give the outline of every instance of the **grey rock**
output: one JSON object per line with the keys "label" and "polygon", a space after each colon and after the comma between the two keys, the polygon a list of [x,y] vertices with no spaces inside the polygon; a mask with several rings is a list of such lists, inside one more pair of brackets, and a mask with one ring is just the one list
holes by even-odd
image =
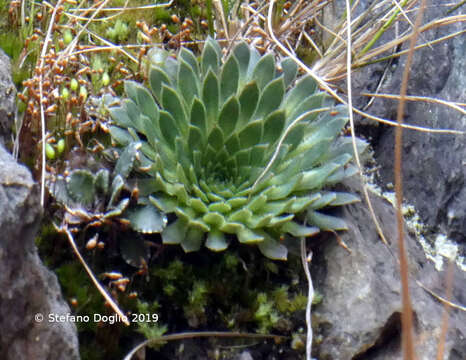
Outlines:
{"label": "grey rock", "polygon": [[[442,233],[459,242],[466,242],[466,162],[466,135],[437,134],[407,130],[403,134],[403,160],[404,194],[407,201],[415,206],[430,233]],[[415,54],[409,81],[408,94],[437,98],[455,102],[466,103],[466,38],[463,34],[449,40],[418,50]],[[466,116],[457,111],[442,105],[423,102],[407,102],[404,119],[405,123],[436,129],[449,129],[466,131]],[[405,67],[406,57],[404,56],[387,68],[387,64],[377,64],[363,69],[354,75],[354,94],[366,91],[373,92],[377,81],[386,68],[387,75],[380,89],[379,93],[399,94],[402,75]],[[379,126],[368,128],[366,124],[377,125],[374,121],[361,120],[358,125],[371,136],[377,162],[381,165],[380,178],[382,184],[393,183],[394,127]],[[375,100],[367,111],[373,115],[392,120],[396,120],[397,102],[380,98]],[[418,42],[426,42],[464,29],[464,24],[459,23],[432,29],[423,33]],[[446,16],[446,10],[451,6],[447,0],[434,0],[429,3],[423,23]],[[361,108],[369,101],[365,96],[355,97],[356,106]],[[449,15],[459,14],[460,9]],[[405,49],[409,46],[405,43],[401,49]]]}
{"label": "grey rock", "polygon": [[11,136],[13,127],[15,108],[16,89],[13,83],[11,75],[11,65],[8,57],[0,48],[0,144],[4,145],[9,143],[11,140]]}
{"label": "grey rock", "polygon": [[[41,217],[38,192],[29,172],[25,167],[17,164],[0,144],[0,302],[0,357],[5,360],[38,359],[58,360],[63,359],[79,359],[78,343],[75,325],[71,322],[47,322],[49,314],[65,315],[71,312],[62,297],[56,276],[42,265],[34,241]],[[40,313],[44,318],[42,322],[35,321],[35,315]]]}
{"label": "grey rock", "polygon": [[[390,246],[385,246],[378,236],[366,205],[362,203],[351,205],[340,210],[349,227],[349,231],[340,234],[341,239],[349,246],[351,253],[340,246],[334,238],[326,239],[315,246],[311,271],[315,287],[323,296],[323,301],[313,309],[313,322],[315,334],[314,356],[320,360],[339,359],[380,360],[402,360],[400,345],[401,319],[401,285],[399,273],[398,252],[395,211],[390,203],[379,197],[372,196],[373,205]],[[412,236],[406,232],[405,238],[409,264],[411,300],[415,319],[416,352],[419,360],[435,360],[442,319],[443,306],[418,285],[418,281],[441,296],[445,293],[445,274],[436,272],[432,264],[427,261],[422,248]],[[447,359],[466,359],[466,314],[458,310],[451,310],[445,352]],[[456,268],[454,280],[453,302],[464,304],[466,297],[466,275]],[[350,186],[358,189],[358,184],[354,182]]]}

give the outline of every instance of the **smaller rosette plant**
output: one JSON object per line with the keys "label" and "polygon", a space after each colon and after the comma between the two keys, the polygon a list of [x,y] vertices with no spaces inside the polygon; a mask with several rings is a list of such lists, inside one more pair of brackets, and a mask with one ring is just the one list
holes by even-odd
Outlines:
{"label": "smaller rosette plant", "polygon": [[[339,136],[348,119],[346,107],[333,105],[333,101],[322,91],[311,77],[305,76],[297,80],[298,69],[293,60],[285,58],[278,67],[273,54],[261,55],[244,42],[239,42],[223,62],[221,49],[216,41],[208,38],[200,58],[183,48],[175,59],[165,50],[153,49],[150,53],[149,90],[140,84],[130,81],[125,82],[126,99],[122,100],[120,106],[109,109],[114,123],[109,129],[120,153],[137,147],[138,151],[133,171],[128,180],[139,184],[139,209],[177,215],[176,219],[163,228],[161,235],[164,244],[180,244],[186,252],[199,250],[203,244],[213,251],[225,250],[235,238],[241,243],[257,245],[263,254],[272,259],[287,259],[287,247],[279,240],[285,233],[298,237],[315,235],[320,229],[342,230],[347,228],[344,220],[317,211],[327,206],[338,206],[358,201],[358,197],[349,193],[330,191],[330,187],[356,172],[356,168],[351,164],[352,150],[350,139]],[[361,152],[366,145],[358,141]]]}

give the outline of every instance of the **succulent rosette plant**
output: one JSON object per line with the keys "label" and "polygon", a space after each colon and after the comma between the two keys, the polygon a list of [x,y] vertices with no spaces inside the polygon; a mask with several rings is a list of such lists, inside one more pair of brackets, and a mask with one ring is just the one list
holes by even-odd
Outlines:
{"label": "succulent rosette plant", "polygon": [[[118,174],[122,173],[121,155],[131,160],[133,172],[123,171],[126,178],[139,187],[139,205],[128,214],[135,230],[152,232],[144,227],[146,222],[159,230],[164,244],[180,244],[186,252],[199,250],[203,244],[213,251],[225,250],[231,241],[257,245],[264,255],[273,259],[287,259],[287,248],[280,240],[286,233],[298,237],[315,235],[320,229],[342,230],[347,228],[343,220],[317,211],[327,206],[338,206],[358,201],[357,196],[342,192],[330,191],[331,186],[354,174],[357,169],[351,164],[352,154],[351,140],[339,135],[347,122],[347,109],[332,102],[311,77],[305,76],[297,80],[298,70],[293,60],[286,58],[277,66],[274,55],[270,53],[263,56],[244,42],[238,43],[223,62],[221,48],[215,40],[208,39],[199,58],[182,47],[176,59],[164,50],[154,49],[150,52],[149,90],[139,83],[127,81],[124,88],[128,97],[110,111],[113,121],[110,132],[120,154]],[[163,214],[177,214],[167,226]],[[160,219],[160,224],[151,225],[145,218]],[[366,146],[362,141],[357,141],[361,151]]]}

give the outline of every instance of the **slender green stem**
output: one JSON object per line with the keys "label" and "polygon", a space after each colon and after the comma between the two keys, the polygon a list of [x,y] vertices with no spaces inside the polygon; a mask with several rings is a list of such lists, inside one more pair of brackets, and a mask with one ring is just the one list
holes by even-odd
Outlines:
{"label": "slender green stem", "polygon": [[[367,51],[369,51],[376,42],[385,32],[392,24],[400,13],[400,9],[398,7],[393,14],[389,19],[379,30],[375,35],[366,45],[361,51],[358,55],[358,57],[360,57],[364,55]],[[404,7],[408,1],[409,0],[404,0],[402,4],[399,6]]]}

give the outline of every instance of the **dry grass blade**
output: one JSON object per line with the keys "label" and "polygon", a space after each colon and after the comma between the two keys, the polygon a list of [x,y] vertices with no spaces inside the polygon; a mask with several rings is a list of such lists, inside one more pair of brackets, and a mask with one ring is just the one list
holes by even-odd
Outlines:
{"label": "dry grass blade", "polygon": [[450,307],[457,309],[461,311],[466,312],[466,306],[459,305],[452,302],[440,296],[428,288],[419,281],[416,281],[417,284],[427,292],[435,298],[444,304],[449,306]]}
{"label": "dry grass blade", "polygon": [[125,325],[129,326],[130,324],[127,318],[119,308],[118,306],[111,297],[106,291],[93,274],[92,270],[88,266],[79,251],[76,245],[72,235],[67,226],[59,228],[54,223],[54,225],[58,232],[63,232],[66,234],[70,244],[72,246],[73,250],[94,284],[99,291],[113,310],[120,318]]}
{"label": "dry grass blade", "polygon": [[309,268],[309,263],[312,259],[312,251],[307,257],[306,244],[306,239],[301,237],[301,260],[302,264],[308,284],[308,296],[306,308],[306,323],[307,327],[306,346],[306,359],[311,360],[312,346],[313,337],[312,322],[311,312],[312,304],[314,296],[314,291],[312,279]]}
{"label": "dry grass blade", "polygon": [[[464,115],[466,115],[466,110],[462,108],[463,104],[456,103],[440,99],[433,98],[429,97],[417,96],[405,96],[405,100],[410,101],[420,101],[438,104],[444,105],[458,111]],[[366,93],[362,93],[363,96],[376,97],[390,99],[400,99],[400,95],[390,94],[382,94]]]}
{"label": "dry grass blade", "polygon": [[50,41],[51,43],[51,38],[56,16],[58,9],[62,2],[62,0],[59,0],[55,7],[54,7],[42,48],[40,58],[38,69],[39,75],[39,87],[40,107],[41,129],[41,138],[42,142],[41,153],[41,195],[40,193],[41,204],[42,208],[44,206],[45,198],[45,188],[46,166],[46,128],[45,113],[43,103],[44,96],[43,91],[44,67],[45,59]]}
{"label": "dry grass blade", "polygon": [[[404,239],[404,221],[402,209],[403,196],[402,177],[402,135],[403,129],[398,126],[395,131],[395,151],[394,170],[397,218],[398,242],[400,270],[402,289],[402,346],[404,359],[409,360],[415,359],[412,307],[409,290],[409,282],[408,263]],[[416,19],[413,31],[413,35],[410,39],[408,56],[403,73],[397,112],[397,123],[400,124],[403,122],[404,111],[410,71],[413,61],[415,44],[418,38],[419,30],[422,21],[424,9],[426,5],[426,1],[422,0]]]}
{"label": "dry grass blade", "polygon": [[[437,352],[437,360],[442,360],[444,357],[445,345],[448,327],[449,310],[449,306],[446,304],[444,304],[444,308],[443,310],[441,332],[439,338],[439,342]],[[452,296],[453,284],[453,278],[454,262],[450,259],[446,276],[446,298],[450,300]]]}

